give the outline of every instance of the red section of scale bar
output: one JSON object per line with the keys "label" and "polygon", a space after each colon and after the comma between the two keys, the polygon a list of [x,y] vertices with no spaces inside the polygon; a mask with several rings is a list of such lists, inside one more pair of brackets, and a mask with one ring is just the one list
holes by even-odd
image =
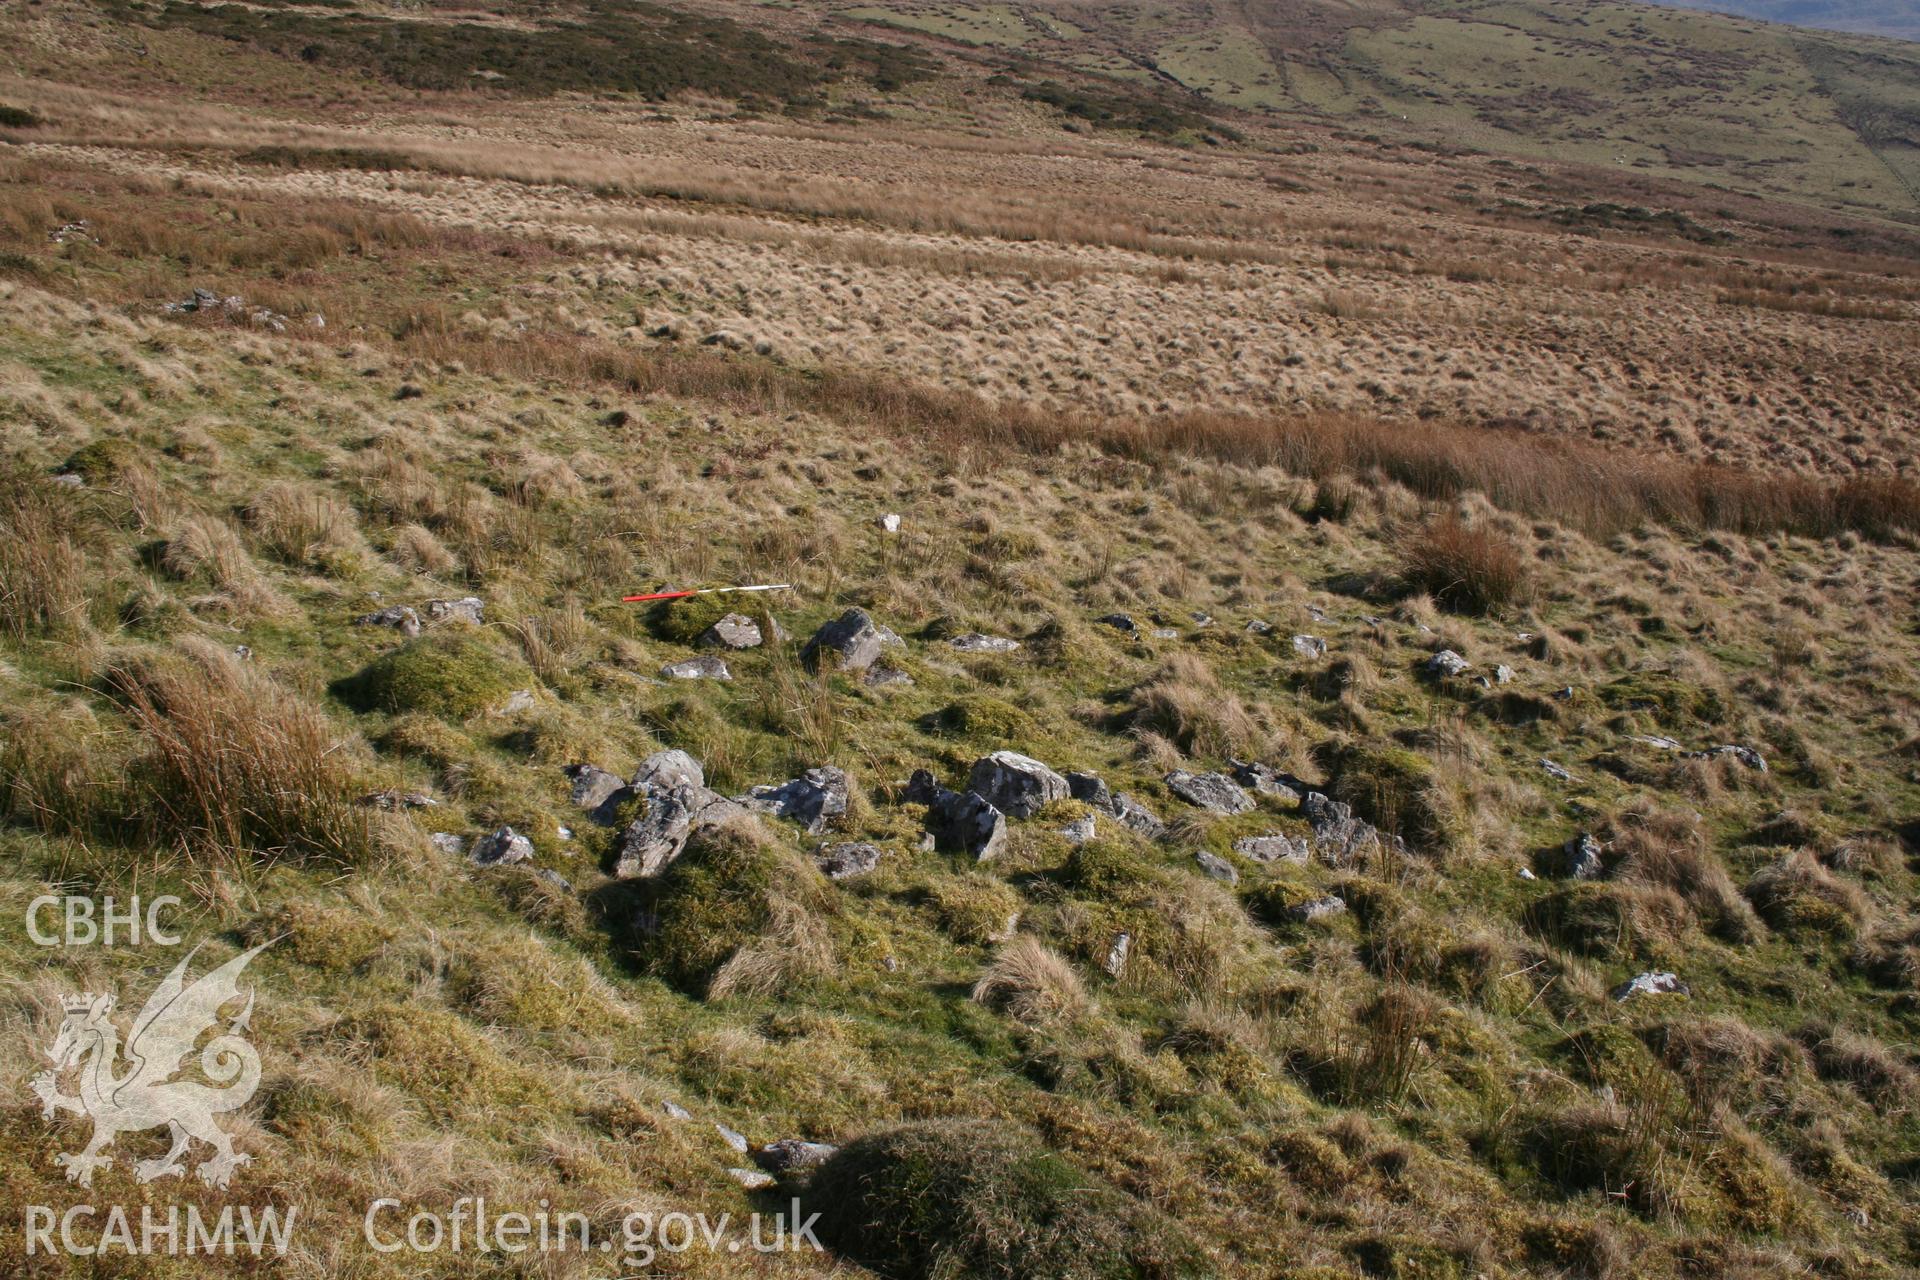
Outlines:
{"label": "red section of scale bar", "polygon": [[641,602],[682,598],[700,594],[702,592],[690,591],[675,591],[646,594],[630,595],[622,597],[622,602]]}

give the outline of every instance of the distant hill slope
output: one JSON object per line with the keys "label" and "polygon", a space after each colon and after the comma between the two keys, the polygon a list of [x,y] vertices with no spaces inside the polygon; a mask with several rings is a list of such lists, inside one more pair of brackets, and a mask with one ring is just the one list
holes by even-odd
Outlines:
{"label": "distant hill slope", "polygon": [[1531,153],[1915,218],[1920,205],[1920,45],[1758,24],[1737,17],[1605,0],[1321,0],[1282,5],[1270,0],[1154,0],[1121,6],[1054,0],[1035,5],[863,1],[827,7],[847,19],[922,32],[965,46],[1067,63],[1106,75],[1188,89],[1222,104],[1254,111],[1331,116],[1390,131],[1409,126],[1486,149]]}
{"label": "distant hill slope", "polygon": [[1920,4],[1913,0],[1656,0],[1665,4],[1811,28],[1920,41]]}

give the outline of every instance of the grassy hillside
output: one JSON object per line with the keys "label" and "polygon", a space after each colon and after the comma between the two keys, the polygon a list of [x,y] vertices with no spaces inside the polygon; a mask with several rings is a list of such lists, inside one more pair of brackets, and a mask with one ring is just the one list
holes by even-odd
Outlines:
{"label": "grassy hillside", "polygon": [[1811,28],[1880,36],[1911,41],[1920,40],[1920,7],[1909,0],[1723,0],[1719,3],[1681,5],[1770,22]]}
{"label": "grassy hillside", "polygon": [[1034,58],[1061,60],[1107,76],[1183,88],[1227,107],[1338,119],[1391,134],[1410,130],[1455,144],[1559,158],[1913,218],[1920,206],[1920,52],[1903,42],[1820,35],[1714,15],[1631,4],[1471,0],[1353,5],[1226,5],[1188,0],[1118,7],[1059,4],[1025,8],[903,4],[832,10],[848,16]]}
{"label": "grassy hillside", "polygon": [[[552,14],[276,6],[210,14],[49,0],[0,17],[20,56],[0,85],[0,1188],[8,1206],[294,1207],[300,1221],[285,1259],[30,1256],[9,1224],[0,1272],[31,1277],[808,1276],[1417,1280],[1907,1275],[1920,1242],[1920,494],[1910,442],[1920,427],[1920,245],[1897,222],[1214,104],[1149,80],[1088,78],[992,44],[1023,24],[1033,47],[1147,12],[992,10],[942,45],[851,24],[820,43],[802,11],[621,12],[616,29],[570,30]],[[175,896],[198,972],[259,945],[247,1034],[263,1062],[230,1187],[134,1175],[166,1137],[128,1132],[86,1188],[56,1164],[90,1129],[35,1096],[73,992],[116,993],[123,1027],[179,953],[161,947],[40,947],[23,923],[42,894]],[[828,1253],[378,1253],[361,1227],[376,1198],[413,1210],[576,1211],[614,1243],[628,1214],[817,1212]],[[759,581],[791,584],[775,595],[633,606],[629,591]],[[851,668],[807,641],[836,620],[857,637]],[[704,41],[706,60],[627,58],[658,39]],[[447,27],[409,46],[384,21]]]}

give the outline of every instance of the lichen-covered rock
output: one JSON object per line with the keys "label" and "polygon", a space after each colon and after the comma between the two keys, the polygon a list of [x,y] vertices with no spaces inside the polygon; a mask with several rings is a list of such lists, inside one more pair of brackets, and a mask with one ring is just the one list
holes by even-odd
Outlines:
{"label": "lichen-covered rock", "polygon": [[723,648],[736,651],[759,647],[765,641],[760,626],[750,617],[737,613],[729,613],[711,625],[698,637],[698,643],[706,646]]}
{"label": "lichen-covered rock", "polygon": [[1305,634],[1297,634],[1292,637],[1291,644],[1296,655],[1308,659],[1317,659],[1325,657],[1328,651],[1328,643],[1324,638]]}
{"label": "lichen-covered rock", "polygon": [[1005,815],[987,799],[972,791],[956,792],[940,786],[927,770],[917,770],[910,779],[903,798],[911,803],[925,804],[928,809],[928,826],[938,848],[971,854],[981,861],[997,855],[1004,843],[1007,830]]}
{"label": "lichen-covered rock", "polygon": [[1096,817],[1092,812],[1081,816],[1060,829],[1060,834],[1070,843],[1076,845],[1083,844],[1095,838],[1097,833]]}
{"label": "lichen-covered rock", "polygon": [[842,671],[864,672],[879,658],[885,642],[881,631],[864,609],[850,608],[838,618],[821,626],[802,648],[801,659],[811,669],[816,669],[824,662],[835,663]]}
{"label": "lichen-covered rock", "polygon": [[956,650],[969,653],[995,653],[1010,652],[1022,648],[1021,643],[1010,638],[988,635],[980,633],[967,633],[950,639],[949,644]]}
{"label": "lichen-covered rock", "polygon": [[480,597],[470,596],[451,600],[428,600],[425,607],[429,619],[436,622],[453,621],[462,621],[475,625],[484,625],[484,602]]}
{"label": "lichen-covered rock", "polygon": [[571,781],[570,800],[574,805],[588,811],[591,819],[603,825],[610,825],[615,810],[634,794],[632,788],[621,778],[594,765],[582,763],[568,766],[564,771]]}
{"label": "lichen-covered rock", "polygon": [[682,750],[661,751],[643,761],[630,785],[633,792],[645,797],[645,810],[622,830],[614,845],[614,875],[624,878],[656,876],[680,855],[695,830],[747,812],[743,807],[707,789],[700,764]]}
{"label": "lichen-covered rock", "polygon": [[762,1146],[752,1153],[754,1160],[763,1168],[774,1173],[790,1172],[814,1167],[823,1163],[837,1152],[837,1147],[829,1144],[792,1139],[784,1139]]}
{"label": "lichen-covered rock", "polygon": [[1562,847],[1560,873],[1567,878],[1579,880],[1595,879],[1603,873],[1602,845],[1591,833],[1581,832],[1567,841]]}
{"label": "lichen-covered rock", "polygon": [[408,606],[397,605],[386,607],[356,618],[356,625],[385,627],[396,630],[409,637],[415,637],[421,633],[422,625],[417,611]]}
{"label": "lichen-covered rock", "polygon": [[1315,853],[1327,864],[1337,869],[1352,866],[1378,846],[1381,838],[1374,826],[1354,816],[1351,807],[1316,791],[1308,793],[1302,803],[1302,813],[1311,826]]}
{"label": "lichen-covered rock", "polygon": [[1690,995],[1690,988],[1670,972],[1647,971],[1637,975],[1614,989],[1610,995],[1618,1002],[1623,1002],[1635,996],[1676,994]]}
{"label": "lichen-covered rock", "polygon": [[1471,664],[1456,652],[1449,649],[1443,649],[1429,657],[1421,665],[1423,671],[1430,676],[1437,678],[1445,678],[1458,676],[1468,670]]}
{"label": "lichen-covered rock", "polygon": [[712,679],[724,681],[732,680],[730,670],[722,659],[709,655],[703,655],[667,664],[662,667],[660,674],[666,679]]}
{"label": "lichen-covered rock", "polygon": [[1229,885],[1236,885],[1239,880],[1239,873],[1227,860],[1209,851],[1203,850],[1195,854],[1195,862],[1203,873],[1213,879]]}
{"label": "lichen-covered rock", "polygon": [[832,765],[808,769],[802,776],[781,784],[756,786],[743,795],[735,797],[735,802],[749,809],[800,823],[811,834],[818,834],[830,820],[846,813],[850,790],[850,780],[845,772]]}
{"label": "lichen-covered rock", "polygon": [[1258,793],[1271,795],[1298,802],[1309,788],[1293,775],[1276,770],[1263,763],[1230,760],[1229,764],[1231,775],[1237,783]]}
{"label": "lichen-covered rock", "polygon": [[1178,770],[1166,774],[1164,781],[1173,793],[1189,803],[1212,812],[1233,815],[1249,812],[1255,807],[1254,801],[1232,780],[1218,772],[1194,773]]}
{"label": "lichen-covered rock", "polygon": [[971,770],[968,785],[970,790],[984,798],[1006,815],[1025,819],[1046,805],[1070,797],[1071,789],[1066,779],[1041,762],[1015,752],[1002,750],[994,752],[976,761]]}
{"label": "lichen-covered rock", "polygon": [[477,839],[467,856],[471,862],[481,867],[509,865],[530,861],[535,853],[529,838],[515,832],[510,826],[503,826]]}
{"label": "lichen-covered rock", "polygon": [[1343,913],[1348,909],[1345,901],[1335,895],[1325,895],[1300,902],[1286,909],[1286,917],[1294,923],[1306,923]]}
{"label": "lichen-covered rock", "polygon": [[1724,744],[1698,751],[1685,753],[1688,757],[1708,760],[1730,757],[1743,766],[1755,772],[1768,773],[1768,763],[1758,751],[1742,745]]}
{"label": "lichen-covered rock", "polygon": [[1234,852],[1255,862],[1265,864],[1277,862],[1306,862],[1310,856],[1310,849],[1305,839],[1297,839],[1281,834],[1241,837],[1233,842]]}
{"label": "lichen-covered rock", "polygon": [[878,868],[883,855],[879,847],[869,842],[841,842],[823,846],[816,855],[815,861],[823,873],[833,880],[845,880],[869,874]]}

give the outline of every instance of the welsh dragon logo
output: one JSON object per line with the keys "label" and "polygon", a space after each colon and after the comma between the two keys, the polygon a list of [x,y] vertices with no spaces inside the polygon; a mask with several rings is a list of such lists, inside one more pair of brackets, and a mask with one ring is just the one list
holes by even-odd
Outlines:
{"label": "welsh dragon logo", "polygon": [[[252,1158],[234,1151],[231,1137],[214,1121],[217,1115],[244,1107],[258,1087],[262,1067],[257,1052],[245,1038],[253,1008],[253,990],[245,991],[245,1004],[222,1031],[199,1048],[198,1063],[208,1082],[177,1078],[204,1032],[219,1029],[222,1009],[242,996],[238,978],[249,962],[270,943],[262,943],[188,985],[185,976],[197,946],[153,992],[129,1029],[123,1055],[119,1028],[112,1020],[114,995],[89,993],[63,998],[64,1022],[46,1055],[54,1065],[30,1081],[48,1120],[64,1109],[93,1119],[92,1139],[82,1152],[54,1157],[72,1182],[91,1187],[94,1170],[109,1167],[113,1157],[102,1154],[120,1134],[167,1126],[173,1144],[164,1157],[138,1161],[133,1168],[140,1183],[186,1173],[184,1157],[194,1139],[213,1147],[214,1154],[197,1165],[196,1176],[210,1187],[226,1189],[234,1170]],[[77,1094],[64,1093],[60,1078],[77,1067]]]}

